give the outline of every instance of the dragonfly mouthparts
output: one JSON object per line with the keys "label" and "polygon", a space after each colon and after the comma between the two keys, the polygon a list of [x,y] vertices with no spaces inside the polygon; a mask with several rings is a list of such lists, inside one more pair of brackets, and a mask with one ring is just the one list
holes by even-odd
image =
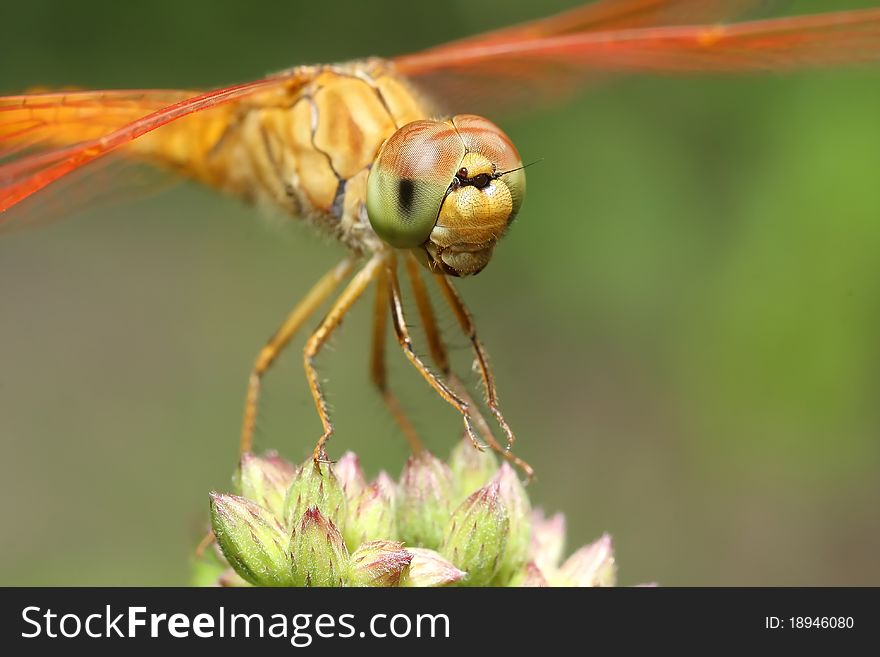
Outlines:
{"label": "dragonfly mouthparts", "polygon": [[[495,176],[492,176],[486,173],[481,173],[471,178],[467,177],[467,170],[463,168],[455,178],[458,186],[473,186],[479,189],[482,189],[488,186]],[[461,171],[465,172],[465,176],[461,176]]]}

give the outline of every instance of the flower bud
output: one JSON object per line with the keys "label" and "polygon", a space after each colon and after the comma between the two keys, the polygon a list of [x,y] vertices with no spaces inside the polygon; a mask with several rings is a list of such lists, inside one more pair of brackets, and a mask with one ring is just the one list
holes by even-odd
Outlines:
{"label": "flower bud", "polygon": [[347,576],[347,582],[348,586],[373,587],[395,587],[400,585],[402,580],[406,578],[413,556],[404,548],[401,542],[378,540],[364,543],[351,554]]}
{"label": "flower bud", "polygon": [[532,532],[531,543],[528,558],[535,563],[542,572],[546,574],[553,573],[558,569],[565,545],[565,516],[561,513],[557,513],[547,519],[541,509],[536,509],[532,514]]}
{"label": "flower bud", "polygon": [[391,502],[392,506],[396,508],[396,504],[398,496],[398,486],[390,476],[384,470],[379,472],[374,482],[382,491],[384,496]]}
{"label": "flower bud", "polygon": [[497,460],[491,452],[477,450],[468,437],[458,443],[451,453],[449,460],[449,464],[454,477],[455,487],[454,492],[456,505],[465,499],[475,491],[485,485],[495,474],[498,468]]}
{"label": "flower bud", "polygon": [[616,582],[616,564],[613,555],[611,537],[606,533],[601,538],[593,543],[581,548],[572,555],[560,568],[556,579],[557,585],[579,587],[601,587],[614,586]]}
{"label": "flower bud", "polygon": [[314,507],[320,511],[324,518],[331,520],[340,527],[344,527],[346,512],[345,499],[342,487],[328,464],[315,462],[311,458],[305,462],[289,488],[286,499],[284,517],[288,527],[297,527],[307,509]]}
{"label": "flower bud", "polygon": [[291,567],[285,531],[276,518],[259,505],[239,496],[211,493],[211,515],[213,531],[224,557],[240,576],[252,584],[266,586],[285,586],[291,584]]}
{"label": "flower bud", "polygon": [[352,551],[366,541],[387,540],[395,540],[397,533],[395,515],[391,499],[387,495],[387,491],[376,482],[363,490],[357,499],[349,503],[348,509],[349,513],[344,533],[347,546]]}
{"label": "flower bud", "polygon": [[238,488],[242,496],[262,506],[279,519],[283,518],[284,506],[287,492],[296,474],[296,467],[283,459],[273,450],[260,457],[249,453],[242,454],[238,475]]}
{"label": "flower bud", "polygon": [[513,587],[548,587],[549,583],[543,574],[534,562],[529,562],[509,580],[508,586]]}
{"label": "flower bud", "polygon": [[342,489],[347,502],[354,502],[366,487],[365,477],[361,468],[359,459],[354,452],[348,451],[334,464],[332,469]]}
{"label": "flower bud", "polygon": [[408,587],[441,587],[459,582],[467,574],[457,568],[449,561],[433,550],[422,548],[406,548],[412,557],[408,574],[400,585]]}
{"label": "flower bud", "polygon": [[292,529],[289,547],[292,564],[292,586],[343,586],[349,558],[342,536],[332,521],[323,515],[317,507],[311,506],[306,509],[301,519]]}
{"label": "flower bud", "polygon": [[495,583],[502,586],[507,584],[514,575],[521,571],[526,563],[530,546],[532,529],[531,524],[531,509],[529,500],[526,492],[516,473],[508,463],[503,463],[499,469],[493,480],[498,482],[501,499],[508,513],[510,529],[498,574]]}
{"label": "flower bud", "polygon": [[457,567],[465,571],[467,575],[463,583],[470,586],[483,586],[489,584],[498,572],[510,532],[510,523],[507,511],[500,496],[500,484],[494,478],[488,485],[475,492],[454,511],[447,526],[442,544],[439,550],[440,554],[448,559]]}
{"label": "flower bud", "polygon": [[448,466],[426,451],[410,456],[405,466],[401,477],[396,508],[398,536],[408,545],[433,548],[439,544],[442,538],[444,529],[449,517],[453,488],[452,473]]}

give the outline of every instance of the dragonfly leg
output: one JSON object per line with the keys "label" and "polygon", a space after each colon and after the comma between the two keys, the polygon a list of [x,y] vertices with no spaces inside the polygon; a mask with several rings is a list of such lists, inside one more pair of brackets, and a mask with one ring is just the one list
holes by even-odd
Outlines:
{"label": "dragonfly leg", "polygon": [[[446,348],[443,342],[427,289],[421,276],[422,267],[411,253],[406,256],[406,269],[416,302],[417,309],[423,325],[427,340],[430,354],[435,366],[453,389],[469,406],[473,414],[474,421],[480,433],[490,446],[496,445],[500,448],[491,430],[465,387],[451,369]],[[481,451],[486,448],[481,442],[473,442],[474,447]]]}
{"label": "dragonfly leg", "polygon": [[314,359],[355,302],[382,270],[388,256],[383,253],[377,253],[359,270],[336,300],[318,327],[306,342],[304,353],[304,365],[309,385],[323,429],[323,433],[316,445],[313,454],[314,462],[327,462],[325,444],[332,435],[333,429],[326,403],[314,364]]}
{"label": "dragonfly leg", "polygon": [[248,453],[252,449],[262,378],[302,325],[352,271],[354,264],[353,257],[347,257],[332,270],[323,276],[309,291],[288,316],[284,322],[261,350],[254,363],[249,379],[240,443],[240,454]]}
{"label": "dragonfly leg", "polygon": [[515,441],[515,436],[503,416],[498,405],[496,388],[486,352],[478,338],[475,325],[471,316],[457,292],[445,274],[435,274],[435,278],[444,297],[452,309],[462,330],[470,341],[473,349],[477,366],[481,377],[489,408],[507,438],[507,449],[509,450]]}
{"label": "dragonfly leg", "polygon": [[418,311],[423,324],[429,348],[429,352],[436,367],[447,378],[452,374],[446,349],[439,331],[428,292],[421,275],[422,267],[414,256],[409,252],[405,263],[408,276],[410,280]]}
{"label": "dragonfly leg", "polygon": [[216,539],[215,535],[211,529],[209,529],[198,544],[195,550],[195,557],[200,560],[204,555],[205,551],[213,544]]}
{"label": "dragonfly leg", "polygon": [[371,357],[371,379],[378,389],[387,407],[404,434],[414,453],[418,453],[424,448],[414,427],[403,411],[396,397],[388,387],[385,359],[386,322],[390,293],[387,273],[383,271],[377,277],[376,293],[373,326],[373,337]]}
{"label": "dragonfly leg", "polygon": [[[490,427],[481,414],[477,405],[470,396],[465,385],[451,369],[447,353],[433,310],[428,292],[421,275],[422,267],[411,253],[406,260],[407,272],[411,282],[419,313],[423,323],[431,354],[436,366],[441,372],[454,390],[472,409],[476,425],[489,446],[504,458],[518,467],[530,480],[535,472],[528,463],[517,457],[508,449],[503,448],[496,439]],[[482,450],[483,446],[475,442],[475,447]]]}
{"label": "dragonfly leg", "polygon": [[388,278],[391,296],[390,301],[393,325],[399,344],[407,358],[431,386],[442,398],[459,411],[462,416],[467,435],[473,443],[479,444],[473,425],[470,405],[458,395],[442,380],[430,370],[415,352],[412,340],[407,327],[396,269],[396,259],[392,257],[388,262],[386,271]]}

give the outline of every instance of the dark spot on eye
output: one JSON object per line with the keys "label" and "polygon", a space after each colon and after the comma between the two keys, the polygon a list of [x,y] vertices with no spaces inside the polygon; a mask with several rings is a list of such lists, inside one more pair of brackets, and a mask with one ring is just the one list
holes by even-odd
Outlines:
{"label": "dark spot on eye", "polygon": [[408,215],[411,211],[414,197],[415,185],[413,180],[402,178],[399,182],[398,196],[401,209]]}
{"label": "dark spot on eye", "polygon": [[469,178],[468,177],[468,169],[465,167],[463,167],[458,170],[457,174],[456,174],[458,178],[465,179]]}

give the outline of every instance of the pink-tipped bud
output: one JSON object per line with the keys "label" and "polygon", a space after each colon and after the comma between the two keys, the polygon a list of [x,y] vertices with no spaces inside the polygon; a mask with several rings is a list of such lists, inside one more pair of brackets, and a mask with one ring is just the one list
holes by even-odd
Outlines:
{"label": "pink-tipped bud", "polygon": [[315,462],[310,459],[305,462],[289,488],[285,504],[285,520],[288,527],[296,527],[301,521],[306,510],[312,507],[317,508],[325,518],[332,520],[337,528],[343,528],[346,520],[346,502],[342,487],[328,464]]}
{"label": "pink-tipped bud", "polygon": [[560,567],[558,574],[558,584],[563,586],[584,587],[607,587],[616,585],[616,565],[613,553],[611,537],[606,533],[601,538],[594,542],[579,549]]}
{"label": "pink-tipped bud", "polygon": [[351,554],[346,583],[350,586],[373,587],[396,587],[407,577],[413,556],[404,548],[401,542],[377,540],[364,543]]}
{"label": "pink-tipped bud", "polygon": [[354,452],[348,451],[333,465],[332,469],[342,489],[347,502],[351,503],[355,501],[366,487],[366,481],[360,463],[359,459]]}
{"label": "pink-tipped bud", "polygon": [[557,571],[565,546],[565,516],[561,513],[557,513],[548,518],[541,509],[536,509],[532,514],[532,534],[528,556],[529,560],[534,562],[543,573],[551,573]]}
{"label": "pink-tipped bud", "polygon": [[406,548],[412,558],[407,576],[401,585],[409,587],[440,587],[458,583],[467,573],[457,568],[449,561],[433,550],[422,548]]}
{"label": "pink-tipped bud", "polygon": [[251,501],[239,496],[212,493],[210,497],[212,528],[224,557],[241,577],[252,584],[264,586],[287,586],[291,584],[291,571],[286,534],[280,523],[267,510]]}
{"label": "pink-tipped bud", "polygon": [[397,536],[396,521],[392,499],[388,498],[386,490],[375,482],[363,490],[359,496],[354,501],[349,503],[348,512],[349,514],[344,533],[347,546],[352,550],[357,549],[362,543],[378,540],[394,540]]}
{"label": "pink-tipped bud", "polygon": [[242,455],[238,475],[238,487],[242,496],[262,506],[279,519],[283,519],[284,505],[288,490],[297,472],[296,467],[279,456],[276,452],[272,451],[260,456],[248,453]]}
{"label": "pink-tipped bud", "polygon": [[297,586],[342,586],[348,566],[349,556],[341,534],[332,521],[323,515],[317,507],[311,506],[304,513],[301,520],[292,530],[289,547],[292,563],[292,585]]}
{"label": "pink-tipped bud", "polygon": [[437,547],[442,539],[444,528],[449,518],[453,489],[453,480],[451,471],[447,465],[426,451],[411,456],[404,467],[399,487],[396,511],[398,536],[408,545],[432,548]]}
{"label": "pink-tipped bud", "polygon": [[493,479],[488,485],[475,492],[454,511],[447,526],[442,544],[439,550],[440,554],[451,561],[455,566],[468,573],[462,583],[471,586],[484,586],[490,583],[499,571],[510,532],[510,523],[507,511],[501,498],[499,482]]}

